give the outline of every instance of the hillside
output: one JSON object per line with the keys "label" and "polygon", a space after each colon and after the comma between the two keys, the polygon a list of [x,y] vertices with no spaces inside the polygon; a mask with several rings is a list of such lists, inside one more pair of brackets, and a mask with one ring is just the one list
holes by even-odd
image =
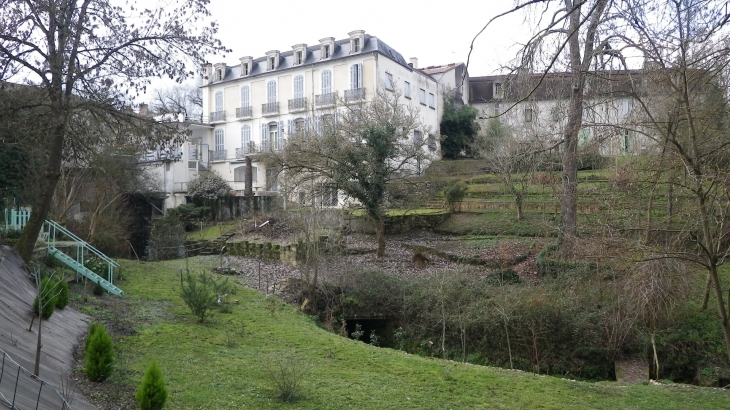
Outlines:
{"label": "hillside", "polygon": [[[495,368],[469,365],[406,354],[396,350],[378,348],[330,333],[318,326],[315,320],[276,299],[242,287],[231,297],[238,300],[229,314],[217,313],[210,323],[199,324],[179,298],[180,275],[187,265],[185,260],[163,262],[124,262],[124,298],[109,297],[91,298],[81,309],[104,319],[116,330],[115,340],[118,353],[117,371],[107,383],[83,386],[103,390],[87,391],[105,408],[134,408],[131,397],[147,365],[154,359],[159,363],[171,394],[167,408],[182,409],[298,408],[305,409],[376,408],[381,409],[478,408],[646,409],[724,408],[730,400],[730,391],[671,384],[653,385],[647,384],[625,385],[612,382],[588,383]],[[278,400],[266,368],[286,357],[295,357],[300,366],[312,367],[304,379],[303,396],[295,404],[285,405]],[[194,272],[214,268],[220,259],[216,257],[197,257],[186,261]]]}

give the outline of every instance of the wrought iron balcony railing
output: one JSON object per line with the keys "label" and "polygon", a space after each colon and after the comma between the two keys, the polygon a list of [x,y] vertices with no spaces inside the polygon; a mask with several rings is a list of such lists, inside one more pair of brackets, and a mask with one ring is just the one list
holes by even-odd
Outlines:
{"label": "wrought iron balcony railing", "polygon": [[236,158],[244,158],[246,155],[251,154],[257,152],[256,146],[254,142],[251,142],[246,145],[240,148],[236,148]]}
{"label": "wrought iron balcony railing", "polygon": [[227,150],[215,150],[217,151],[212,151],[212,155],[213,161],[223,161],[227,159]]}
{"label": "wrought iron balcony railing", "polygon": [[236,118],[251,118],[252,116],[252,108],[253,107],[250,106],[246,107],[242,107],[236,108]]}
{"label": "wrought iron balcony railing", "polygon": [[225,121],[225,111],[217,111],[215,112],[211,112],[209,118],[211,123],[221,121]]}
{"label": "wrought iron balcony railing", "polygon": [[288,102],[288,107],[290,112],[298,112],[307,110],[307,99],[305,96],[304,98],[300,98],[290,99]]}
{"label": "wrought iron balcony railing", "polygon": [[278,102],[274,102],[272,103],[268,103],[262,104],[262,115],[266,116],[269,115],[278,115],[279,113],[279,104]]}
{"label": "wrought iron balcony railing", "polygon": [[346,90],[345,93],[345,101],[348,102],[356,101],[365,99],[365,88],[355,88],[357,89]]}
{"label": "wrought iron balcony railing", "polygon": [[315,103],[317,106],[321,106],[334,105],[336,101],[337,95],[336,91],[332,93],[328,93],[317,95],[315,97]]}

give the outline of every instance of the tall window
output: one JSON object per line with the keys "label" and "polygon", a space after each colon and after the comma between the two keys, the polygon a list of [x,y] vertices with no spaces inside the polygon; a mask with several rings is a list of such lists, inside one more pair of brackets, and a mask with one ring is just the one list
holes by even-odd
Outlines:
{"label": "tall window", "polygon": [[242,63],[242,75],[245,76],[249,75],[250,72],[249,67],[249,63]]}
{"label": "tall window", "polygon": [[214,147],[216,152],[221,152],[223,151],[225,146],[224,139],[224,133],[223,129],[216,129],[214,134],[215,138],[215,143]]}
{"label": "tall window", "polygon": [[322,59],[326,59],[330,58],[330,46],[328,45],[324,45],[323,47],[322,45],[321,57]]}
{"label": "tall window", "polygon": [[243,125],[241,128],[241,146],[244,150],[244,152],[248,153],[249,145],[250,147],[251,137],[251,129],[249,125]]}
{"label": "tall window", "polygon": [[410,99],[411,97],[410,83],[407,81],[405,81],[404,84],[404,97]]}
{"label": "tall window", "polygon": [[246,108],[250,106],[250,90],[249,86],[244,86],[242,87],[241,88],[241,107]]}
{"label": "tall window", "polygon": [[321,75],[322,79],[322,94],[328,94],[332,92],[332,72],[329,70],[324,70]]}
{"label": "tall window", "polygon": [[304,97],[304,79],[303,75],[299,75],[294,77],[294,98],[296,99],[300,99]]}
{"label": "tall window", "polygon": [[385,76],[385,88],[388,90],[393,90],[393,77],[391,73],[387,73],[386,71]]}
{"label": "tall window", "polygon": [[277,88],[276,81],[271,80],[267,84],[267,103],[275,103],[277,100]]}
{"label": "tall window", "polygon": [[362,64],[358,63],[351,66],[350,73],[350,87],[352,90],[362,88]]}
{"label": "tall window", "polygon": [[217,69],[216,72],[216,81],[222,81],[223,79],[223,70],[221,69]]}
{"label": "tall window", "polygon": [[270,57],[268,60],[268,70],[274,70],[275,68],[275,59],[274,57]]}
{"label": "tall window", "polygon": [[215,93],[215,111],[218,112],[223,111],[223,91],[219,91]]}
{"label": "tall window", "polygon": [[497,98],[503,98],[503,91],[502,84],[500,83],[494,83],[494,97]]}
{"label": "tall window", "polygon": [[352,42],[352,52],[355,53],[360,52],[360,40],[359,38],[355,38]]}
{"label": "tall window", "polygon": [[435,97],[433,93],[429,93],[428,106],[431,108],[435,108]]}
{"label": "tall window", "polygon": [[269,124],[268,129],[269,130],[268,134],[268,140],[269,144],[272,149],[276,148],[276,144],[278,139],[278,126],[277,124],[273,122]]}
{"label": "tall window", "polygon": [[295,63],[297,65],[301,65],[303,62],[303,53],[302,51],[298,51],[296,52]]}
{"label": "tall window", "polygon": [[524,112],[524,116],[525,122],[532,122],[533,118],[533,110],[530,108],[526,108]]}
{"label": "tall window", "polygon": [[425,105],[426,105],[426,93],[424,89],[419,89],[419,100],[420,104]]}
{"label": "tall window", "polygon": [[413,141],[414,145],[419,146],[422,144],[422,132],[418,130],[414,130]]}
{"label": "tall window", "polygon": [[246,166],[241,166],[234,168],[234,182],[245,182],[245,180]]}

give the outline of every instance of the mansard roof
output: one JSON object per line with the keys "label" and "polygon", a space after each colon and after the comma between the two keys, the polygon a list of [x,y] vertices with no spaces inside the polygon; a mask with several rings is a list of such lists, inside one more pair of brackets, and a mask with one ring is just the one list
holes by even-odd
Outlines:
{"label": "mansard roof", "polygon": [[[516,74],[474,77],[469,78],[470,95],[470,103],[487,103],[503,101],[514,101],[526,98],[533,100],[545,100],[568,99],[571,93],[571,74],[566,72],[556,72],[558,73],[536,74],[520,75]],[[585,98],[614,97],[626,96],[640,92],[645,87],[643,80],[647,78],[647,72],[640,70],[623,70],[621,71],[592,71],[587,73],[585,93]],[[503,91],[503,98],[494,98],[495,83],[500,83]]]}
{"label": "mansard roof", "polygon": [[[307,53],[302,64],[294,65],[294,50],[288,50],[279,54],[280,58],[278,66],[275,70],[267,70],[267,56],[258,57],[253,59],[254,63],[249,74],[244,78],[249,78],[313,64],[327,63],[356,55],[366,54],[376,52],[411,70],[402,55],[377,37],[365,34],[361,51],[354,54],[350,54],[351,48],[350,38],[337,40],[329,58],[321,60],[321,44],[306,47]],[[236,64],[231,66],[227,65],[223,80],[215,83],[221,83],[229,81],[237,80],[241,78],[241,64]]]}

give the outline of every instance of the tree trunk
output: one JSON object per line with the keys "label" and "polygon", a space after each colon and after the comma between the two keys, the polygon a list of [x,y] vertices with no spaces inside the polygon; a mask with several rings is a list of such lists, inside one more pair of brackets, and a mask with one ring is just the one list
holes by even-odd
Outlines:
{"label": "tree trunk", "polygon": [[517,218],[518,220],[522,220],[523,216],[523,197],[521,192],[516,192],[515,195],[516,206],[517,214]]}
{"label": "tree trunk", "polygon": [[375,227],[375,232],[377,244],[376,258],[381,258],[384,256],[385,246],[385,241],[384,232],[385,228],[384,224],[384,220],[381,218],[374,221]]}
{"label": "tree trunk", "polygon": [[39,294],[39,316],[38,333],[36,353],[35,363],[34,370],[34,375],[39,378],[40,353],[41,355],[42,340],[41,336],[42,324],[43,299]]}
{"label": "tree trunk", "polygon": [[33,202],[33,207],[31,215],[16,245],[16,249],[23,260],[27,263],[30,261],[34,247],[45,220],[49,213],[55,189],[60,177],[60,173],[62,161],[62,154],[64,143],[64,133],[65,125],[61,124],[54,127],[52,132],[51,143],[46,169],[42,178],[41,185],[42,187],[38,195]]}
{"label": "tree trunk", "polygon": [[709,274],[711,277],[715,293],[717,307],[726,346],[726,352],[730,363],[730,324],[728,321],[728,314],[725,308],[721,286],[717,270],[717,267],[714,263],[710,265]]}

